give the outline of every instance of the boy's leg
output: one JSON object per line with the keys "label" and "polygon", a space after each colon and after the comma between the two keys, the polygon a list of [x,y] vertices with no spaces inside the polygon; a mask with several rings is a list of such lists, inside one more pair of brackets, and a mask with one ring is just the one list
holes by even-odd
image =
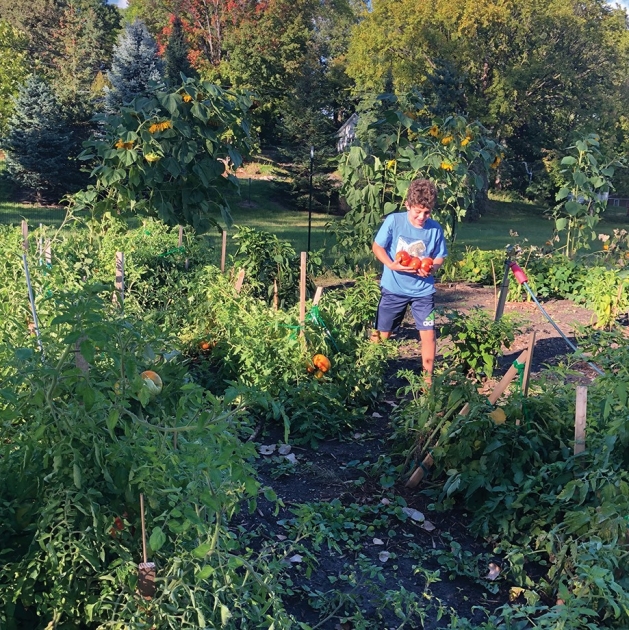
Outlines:
{"label": "boy's leg", "polygon": [[[421,342],[421,346],[422,366],[427,375],[432,375],[434,367],[434,361],[436,354],[436,334],[434,329],[430,330],[420,330],[419,335]],[[427,379],[428,383],[430,380],[428,377]]]}
{"label": "boy's leg", "polygon": [[373,330],[371,334],[371,341],[377,342],[383,339],[388,339],[393,331],[400,325],[404,317],[405,312],[410,299],[405,296],[399,296],[382,289]]}
{"label": "boy's leg", "polygon": [[415,299],[412,304],[412,310],[421,343],[422,366],[426,375],[425,379],[428,384],[431,383],[436,353],[436,337],[435,324],[434,301],[434,295],[424,297]]}

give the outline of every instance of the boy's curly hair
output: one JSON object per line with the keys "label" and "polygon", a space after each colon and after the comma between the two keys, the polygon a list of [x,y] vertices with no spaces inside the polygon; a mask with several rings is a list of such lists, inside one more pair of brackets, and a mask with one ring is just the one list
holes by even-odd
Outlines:
{"label": "boy's curly hair", "polygon": [[407,205],[412,206],[420,205],[432,210],[436,204],[437,198],[437,190],[436,186],[432,181],[425,179],[417,179],[412,181],[409,187],[406,199]]}

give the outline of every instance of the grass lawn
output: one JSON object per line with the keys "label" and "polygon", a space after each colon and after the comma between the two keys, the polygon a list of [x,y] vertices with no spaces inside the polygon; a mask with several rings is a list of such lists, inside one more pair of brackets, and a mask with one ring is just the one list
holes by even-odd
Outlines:
{"label": "grass lawn", "polygon": [[[531,244],[541,246],[552,236],[553,223],[544,213],[545,207],[529,203],[491,199],[486,213],[477,222],[460,224],[457,234],[457,242],[459,246],[486,249],[501,249],[509,244],[526,240]],[[307,250],[308,230],[308,212],[293,210],[286,206],[285,201],[278,199],[278,193],[271,180],[245,177],[241,178],[241,195],[231,195],[229,200],[235,225],[244,225],[276,234],[281,239],[289,241],[298,252]],[[19,224],[24,218],[34,227],[40,223],[47,225],[58,226],[64,218],[64,210],[6,201],[10,197],[7,183],[0,178],[0,223]],[[325,229],[327,223],[334,220],[334,216],[324,213],[313,212],[311,226],[311,250],[329,249],[333,241]],[[606,210],[596,232],[612,234],[614,227],[629,230],[629,219],[626,209],[611,206]],[[220,238],[214,231],[209,234],[213,247],[220,248]],[[228,253],[235,249],[232,241],[228,239]],[[594,250],[600,248],[600,241],[595,241],[592,245]],[[231,228],[227,233],[234,234],[236,228]],[[518,236],[510,236],[511,231],[517,232]]]}

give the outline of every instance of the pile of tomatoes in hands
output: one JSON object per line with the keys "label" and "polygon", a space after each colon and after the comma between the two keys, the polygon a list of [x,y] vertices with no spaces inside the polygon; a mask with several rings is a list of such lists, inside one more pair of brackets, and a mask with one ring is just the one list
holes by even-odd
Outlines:
{"label": "pile of tomatoes in hands", "polygon": [[409,269],[409,271],[415,271],[420,269],[427,273],[431,272],[433,265],[433,259],[429,257],[420,258],[410,255],[406,250],[400,250],[395,257],[395,262],[396,262]]}

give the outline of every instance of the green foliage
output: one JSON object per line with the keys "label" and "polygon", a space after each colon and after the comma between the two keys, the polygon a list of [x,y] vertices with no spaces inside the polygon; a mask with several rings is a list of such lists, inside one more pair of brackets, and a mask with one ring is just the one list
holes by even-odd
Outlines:
{"label": "green foliage", "polygon": [[0,135],[4,135],[7,130],[8,122],[14,107],[13,97],[17,96],[19,87],[25,80],[29,71],[28,56],[26,50],[26,36],[4,20],[0,20]]}
{"label": "green foliage", "polygon": [[616,168],[624,165],[624,161],[615,158],[602,163],[603,157],[599,149],[599,136],[590,134],[567,149],[574,155],[567,155],[561,161],[564,184],[556,194],[557,205],[554,210],[555,226],[558,233],[566,231],[566,254],[571,258],[582,248],[589,249],[589,241],[596,239],[595,229],[607,205],[607,196],[612,188],[611,181]]}
{"label": "green foliage", "polygon": [[[253,297],[261,298],[271,304],[274,300],[275,285],[277,289],[277,305],[282,308],[292,306],[299,302],[300,257],[288,242],[280,240],[276,235],[240,225],[233,238],[237,241],[237,249],[232,258],[235,267],[246,270],[247,289]],[[314,285],[312,278],[321,272],[321,252],[313,252],[307,258],[307,288],[312,292]]]}
{"label": "green foliage", "polygon": [[189,50],[187,45],[181,20],[179,16],[175,16],[172,21],[172,25],[168,40],[164,61],[164,78],[171,85],[178,85],[182,82],[181,75],[194,78],[197,74],[190,63],[189,58]]}
{"label": "green foliage", "polygon": [[443,352],[444,358],[448,358],[453,365],[458,366],[478,381],[481,375],[491,379],[497,358],[503,347],[509,348],[519,330],[516,323],[512,318],[505,316],[496,321],[484,310],[476,307],[465,314],[455,310],[445,312],[446,322],[441,328],[441,334],[450,337],[451,346],[446,347]]}
{"label": "green foliage", "polygon": [[[189,380],[184,364],[171,355],[177,340],[137,321],[121,318],[96,295],[100,288],[85,285],[80,292],[57,292],[48,300],[54,317],[42,330],[45,355],[40,356],[32,338],[22,346],[5,339],[1,345],[3,381],[0,414],[4,437],[1,468],[3,566],[0,572],[1,620],[3,628],[43,628],[58,625],[88,624],[92,627],[140,627],[180,628],[182,623],[234,627],[244,618],[254,627],[267,627],[271,617],[281,629],[292,625],[275,596],[275,576],[282,571],[277,563],[271,570],[263,558],[252,557],[240,545],[228,522],[245,500],[254,501],[259,489],[250,463],[255,448],[239,439],[248,432],[241,411],[226,405]],[[141,549],[139,493],[145,494],[149,559],[156,564],[157,595],[148,602],[136,593]],[[148,367],[159,371],[165,387],[157,398],[148,396],[139,373]],[[73,357],[78,349],[89,364],[87,372],[78,368]]]}
{"label": "green foliage", "polygon": [[433,180],[438,187],[438,204],[433,216],[442,223],[447,236],[453,241],[458,222],[462,220],[474,200],[476,193],[486,186],[490,166],[498,161],[498,146],[478,123],[469,123],[462,115],[429,121],[425,116],[423,102],[417,93],[400,98],[387,94],[379,97],[383,104],[382,117],[368,128],[364,141],[351,147],[340,159],[339,171],[343,179],[341,191],[351,209],[341,220],[331,223],[329,228],[336,236],[337,264],[355,265],[368,254],[376,230],[384,215],[401,210],[411,181],[419,176]]}
{"label": "green foliage", "polygon": [[617,134],[623,126],[622,104],[625,99],[622,82],[627,73],[627,37],[625,9],[590,0],[578,5],[569,0],[496,3],[462,0],[440,0],[420,6],[413,0],[401,0],[393,4],[384,0],[374,0],[353,33],[347,56],[347,73],[355,81],[355,92],[382,91],[388,83],[397,94],[418,87],[431,103],[438,99],[440,85],[434,85],[433,74],[446,64],[453,75],[460,78],[462,95],[455,92],[452,112],[462,105],[471,119],[479,120],[502,140],[512,158],[509,179],[523,191],[530,182],[523,161],[535,171],[535,184],[546,151],[567,146],[573,132],[588,133],[594,125],[604,130],[611,145],[618,145]]}
{"label": "green foliage", "polygon": [[87,143],[81,158],[95,163],[92,172],[96,182],[70,199],[71,206],[77,211],[86,210],[97,218],[108,212],[144,212],[158,216],[169,225],[192,225],[199,233],[218,223],[211,215],[212,211],[219,211],[227,222],[230,218],[225,192],[239,185],[233,172],[242,162],[240,151],[247,148],[249,139],[246,113],[251,103],[248,96],[224,90],[210,83],[187,79],[183,86],[173,91],[156,91],[150,98],[139,98],[116,114],[97,116],[102,125],[101,132]]}
{"label": "green foliage", "polygon": [[[217,341],[199,378],[216,394],[223,394],[228,387],[232,398],[250,401],[259,416],[284,425],[286,440],[290,431],[298,439],[314,443],[330,435],[338,434],[343,428],[353,426],[363,418],[368,405],[375,400],[383,385],[384,360],[394,351],[389,344],[370,344],[342,319],[348,307],[334,300],[328,310],[326,294],[322,298],[317,319],[307,313],[303,337],[300,332],[297,306],[287,311],[269,309],[264,302],[246,295],[237,295],[230,281],[208,267],[197,282],[207,290],[189,303],[191,326],[184,333],[187,339],[210,338]],[[319,378],[306,370],[315,353],[324,353],[330,360],[333,367]],[[348,304],[355,300],[349,289]]]}
{"label": "green foliage", "polygon": [[[588,389],[588,427],[586,449],[581,455],[573,455],[575,398],[573,385],[564,382],[571,373],[563,366],[536,382],[534,396],[512,395],[502,408],[505,420],[491,411],[485,399],[474,395],[461,396],[459,383],[453,382],[449,373],[436,381],[429,401],[418,398],[403,404],[397,411],[399,422],[398,438],[406,437],[409,444],[429,444],[436,465],[435,476],[442,481],[430,493],[436,500],[435,509],[450,507],[457,502],[473,515],[472,530],[497,542],[495,552],[504,554],[502,573],[514,585],[513,598],[523,597],[499,610],[495,627],[508,628],[518,620],[535,618],[537,627],[555,628],[560,621],[570,627],[624,627],[627,623],[627,605],[626,516],[629,511],[628,434],[626,429],[628,380],[626,343],[622,342],[622,333],[598,332],[582,344],[606,370]],[[453,415],[465,399],[471,401],[467,416]],[[562,606],[549,606],[544,602],[562,600]],[[438,411],[441,419],[436,428],[434,417]],[[532,574],[541,569],[541,577]]]}
{"label": "green foliage", "polygon": [[76,147],[72,131],[66,128],[64,118],[60,113],[60,107],[58,99],[46,82],[35,76],[31,76],[21,88],[15,102],[14,110],[9,121],[7,134],[2,141],[2,148],[7,152],[7,173],[20,186],[34,196],[56,201],[64,194],[77,188],[80,181],[78,164],[73,153]]}

